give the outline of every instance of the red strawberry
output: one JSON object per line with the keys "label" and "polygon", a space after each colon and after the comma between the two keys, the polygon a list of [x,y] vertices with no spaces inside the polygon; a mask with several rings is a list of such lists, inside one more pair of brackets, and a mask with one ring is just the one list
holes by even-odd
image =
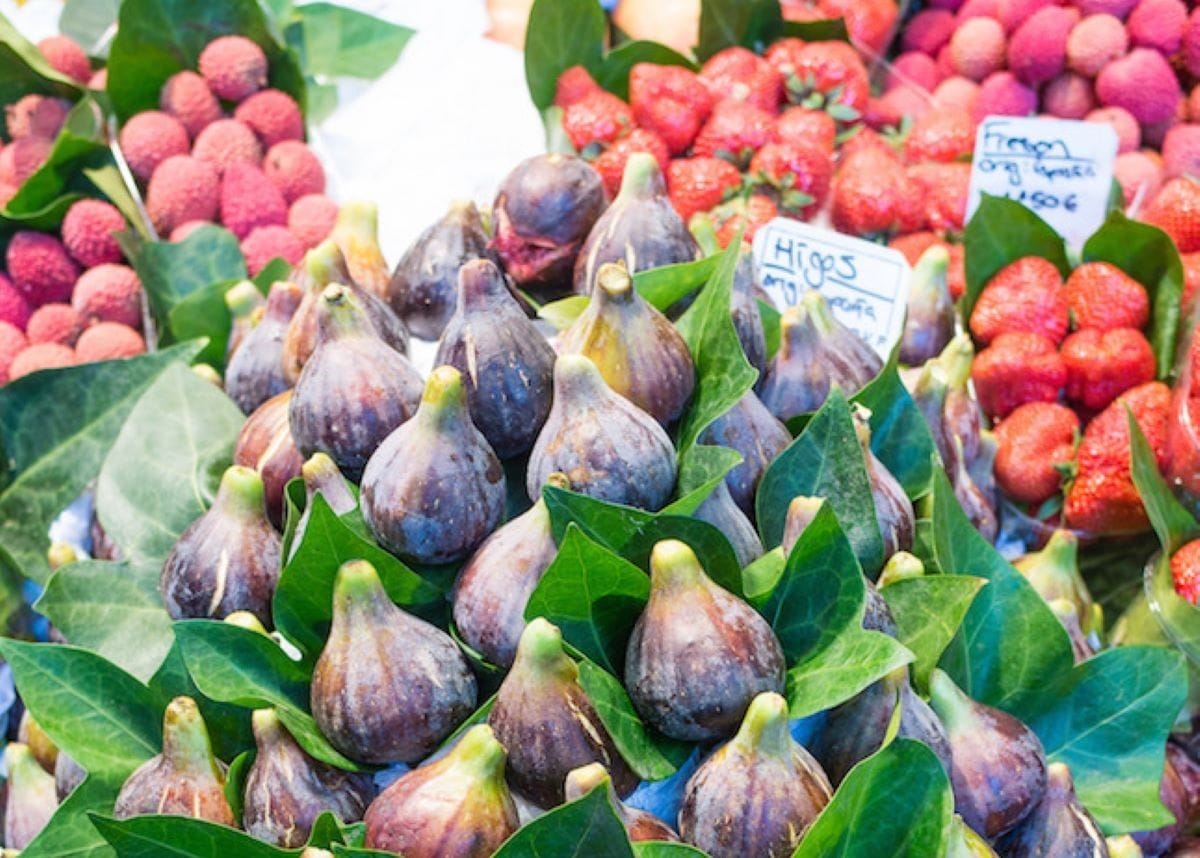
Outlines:
{"label": "red strawberry", "polygon": [[952,298],[956,301],[965,293],[966,284],[965,277],[965,251],[962,244],[951,244],[950,249],[950,260],[947,274],[948,286]]}
{"label": "red strawberry", "polygon": [[1028,402],[1013,410],[995,429],[997,445],[994,472],[998,484],[1008,497],[1023,504],[1039,505],[1058,493],[1062,479],[1061,469],[1073,459],[1077,433],[1080,427],[1079,419],[1072,410],[1060,404],[1048,402]]}
{"label": "red strawberry", "polygon": [[787,143],[767,143],[755,154],[750,164],[750,173],[755,177],[765,181],[779,190],[783,208],[810,218],[823,204],[828,192],[833,170],[832,157],[819,146],[806,146]]}
{"label": "red strawberry", "polygon": [[851,40],[856,46],[878,53],[885,51],[900,11],[895,0],[817,0],[817,7],[821,17],[827,19],[844,18]]}
{"label": "red strawberry", "polygon": [[738,230],[744,228],[743,240],[751,241],[756,231],[772,219],[778,215],[777,204],[768,195],[755,193],[746,198],[738,197],[720,206],[712,212],[711,217],[716,239],[720,247],[725,248],[735,239]]}
{"label": "red strawberry", "polygon": [[1073,270],[1064,287],[1075,327],[1108,330],[1116,328],[1143,328],[1149,320],[1149,300],[1145,289],[1142,285],[1119,268],[1106,262],[1092,262],[1082,264]]}
{"label": "red strawberry", "polygon": [[933,109],[915,119],[904,142],[904,156],[910,164],[932,161],[941,162],[969,161],[973,154],[976,132],[976,124],[968,112],[955,108]]}
{"label": "red strawberry", "polygon": [[776,121],[776,137],[780,142],[807,145],[818,145],[833,155],[837,132],[836,122],[826,112],[799,107],[792,107],[784,111]]}
{"label": "red strawberry", "polygon": [[1184,273],[1184,282],[1181,303],[1181,310],[1185,319],[1191,318],[1194,308],[1196,295],[1200,288],[1200,252],[1181,254]]}
{"label": "red strawberry", "polygon": [[919,230],[923,219],[921,203],[898,159],[888,151],[872,146],[864,146],[845,155],[838,167],[831,186],[832,201],[831,216],[835,229],[851,235],[866,236],[898,232],[902,233]]}
{"label": "red strawberry", "polygon": [[686,224],[696,212],[706,212],[716,207],[741,186],[742,176],[738,169],[723,159],[707,157],[671,160],[666,171],[668,194],[672,204]]}
{"label": "red strawberry", "polygon": [[1022,257],[1003,268],[986,284],[974,306],[969,327],[976,340],[986,345],[998,335],[1007,332],[1024,331],[1042,334],[1056,344],[1061,342],[1067,333],[1069,318],[1066,295],[1062,287],[1062,278],[1056,266],[1043,257]]}
{"label": "red strawberry", "polygon": [[840,41],[827,41],[804,43],[793,38],[777,41],[768,51],[765,58],[784,76],[790,101],[814,107],[827,107],[839,105],[831,114],[840,121],[853,121],[866,110],[870,93],[869,78],[860,56],[851,45]]}
{"label": "red strawberry", "polygon": [[1117,328],[1109,330],[1085,329],[1072,334],[1062,343],[1061,354],[1067,369],[1066,397],[1072,403],[1093,412],[1103,409],[1124,391],[1154,379],[1156,366],[1151,346],[1141,331],[1133,328]]}
{"label": "red strawberry", "polygon": [[700,71],[699,78],[712,94],[714,101],[730,98],[742,101],[773,113],[777,110],[783,97],[783,79],[779,72],[765,60],[746,48],[735,46],[721,50],[706,61]]}
{"label": "red strawberry", "polygon": [[613,94],[601,90],[585,95],[564,110],[563,127],[575,148],[581,150],[593,143],[599,142],[604,143],[611,142],[634,126],[633,115],[630,107]]}
{"label": "red strawberry", "polygon": [[1200,539],[1195,539],[1185,544],[1172,555],[1170,561],[1170,568],[1176,593],[1182,598],[1195,606],[1200,598]]}
{"label": "red strawberry", "polygon": [[898,236],[889,241],[888,246],[893,249],[903,254],[910,265],[915,265],[925,251],[934,246],[947,246],[944,240],[933,231],[920,231],[904,235]]}
{"label": "red strawberry", "polygon": [[629,83],[630,103],[638,125],[659,135],[667,145],[672,155],[682,154],[690,146],[711,111],[713,99],[706,87],[696,75],[686,68],[675,66],[661,66],[650,63],[638,63],[630,70]]}
{"label": "red strawberry", "polygon": [[939,231],[959,231],[963,229],[967,206],[971,167],[969,163],[923,163],[907,168],[907,174],[923,203],[926,224],[929,229]]}
{"label": "red strawberry", "polygon": [[564,109],[576,103],[586,96],[602,90],[583,66],[577,65],[569,68],[561,74],[557,82],[554,104]]}
{"label": "red strawberry", "polygon": [[610,198],[615,198],[619,189],[628,157],[635,152],[647,152],[654,156],[661,170],[665,172],[669,163],[669,154],[665,143],[652,132],[639,128],[635,128],[607,148],[592,162],[592,166],[600,175]]}
{"label": "red strawberry", "polygon": [[990,417],[999,418],[1007,416],[1019,406],[1028,402],[1054,402],[1068,378],[1066,368],[1052,341],[1038,333],[1020,332],[1002,333],[974,359],[971,371],[980,405]]}
{"label": "red strawberry", "polygon": [[1144,211],[1142,218],[1145,222],[1158,227],[1168,234],[1176,244],[1180,253],[1190,253],[1200,251],[1200,184],[1188,177],[1178,177],[1167,182]]}
{"label": "red strawberry", "polygon": [[743,102],[727,99],[716,104],[709,119],[700,131],[693,145],[693,155],[712,157],[722,157],[740,166],[747,165],[754,152],[774,138],[774,117],[765,110]]}

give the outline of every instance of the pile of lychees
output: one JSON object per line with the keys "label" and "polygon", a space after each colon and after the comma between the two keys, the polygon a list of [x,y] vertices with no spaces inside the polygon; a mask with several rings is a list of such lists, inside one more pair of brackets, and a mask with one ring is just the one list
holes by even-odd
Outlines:
{"label": "pile of lychees", "polygon": [[168,79],[160,91],[159,108],[133,115],[119,133],[120,148],[135,177],[145,185],[145,205],[156,232],[179,242],[200,224],[219,223],[237,235],[251,275],[279,256],[292,265],[331,232],[338,207],[325,194],[325,175],[319,160],[304,141],[305,131],[301,109],[290,95],[268,86],[268,60],[262,49],[251,40],[237,35],[220,37],[207,44],[199,58],[199,71],[180,71]]}

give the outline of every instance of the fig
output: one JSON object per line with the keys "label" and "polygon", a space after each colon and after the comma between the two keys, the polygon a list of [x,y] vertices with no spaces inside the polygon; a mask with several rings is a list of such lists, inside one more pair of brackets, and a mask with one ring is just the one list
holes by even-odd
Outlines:
{"label": "fig", "polygon": [[278,530],[284,525],[284,493],[287,483],[300,474],[304,458],[296,447],[290,428],[289,415],[292,392],[287,390],[272,397],[258,407],[243,425],[235,442],[233,463],[251,468],[258,472],[263,481],[265,499],[269,519]]}
{"label": "fig", "polygon": [[625,828],[631,842],[663,841],[678,842],[678,835],[664,822],[649,812],[626,806],[615,794],[609,774],[601,763],[592,763],[571,771],[567,776],[564,789],[566,801],[577,800],[598,787],[604,789],[608,794],[609,800]]}
{"label": "fig", "polygon": [[889,558],[881,571],[876,583],[881,588],[897,582],[923,577],[925,573],[925,566],[921,559],[906,551],[901,551],[896,553]]}
{"label": "fig", "polygon": [[743,243],[735,271],[731,301],[731,311],[735,330],[747,361],[758,371],[760,380],[764,375],[767,365],[767,350],[763,325],[757,297],[753,258],[748,244]]}
{"label": "fig", "polygon": [[488,246],[496,254],[515,285],[545,300],[553,300],[570,294],[574,266],[581,247],[609,203],[602,182],[596,171],[582,159],[571,155],[554,153],[532,157],[518,164],[502,183],[493,205],[494,236]]}
{"label": "fig", "polygon": [[769,464],[792,443],[792,436],[785,426],[770,413],[753,391],[749,391],[724,414],[711,423],[699,436],[699,443],[723,446],[734,450],[742,456],[742,461],[727,474],[725,481],[735,502],[753,522],[755,514],[754,503],[758,485]]}
{"label": "fig", "polygon": [[60,752],[57,757],[54,774],[56,792],[59,802],[63,801],[87,777],[87,773],[74,759],[64,752]]}
{"label": "fig", "polygon": [[1091,641],[1081,628],[1076,607],[1073,602],[1065,599],[1057,599],[1049,601],[1047,605],[1059,620],[1067,634],[1070,641],[1075,662],[1079,664],[1096,654],[1096,650]]}
{"label": "fig", "polygon": [[27,746],[44,770],[49,773],[54,772],[59,750],[50,737],[43,731],[27,708],[21,715],[18,727],[17,741]]}
{"label": "fig", "polygon": [[[531,595],[557,553],[549,513],[544,500],[540,496],[529,510],[505,524],[484,541],[460,571],[453,594],[453,618],[461,639],[495,665],[506,668],[512,665],[519,639],[525,626],[524,611]],[[563,474],[553,473],[548,478],[548,484],[563,489],[569,489],[569,484]]]}
{"label": "fig", "polygon": [[630,154],[625,166],[621,186],[615,199],[594,224],[574,263],[574,292],[583,295],[591,294],[600,268],[603,264],[624,260],[630,274],[671,264],[693,261],[701,255],[700,247],[668,199],[664,179],[654,156],[644,152]]}
{"label": "fig", "polygon": [[3,757],[7,777],[4,813],[4,844],[10,849],[24,849],[41,831],[53,816],[58,804],[54,777],[45,771],[28,746],[19,742],[11,742],[6,746]]}
{"label": "fig", "polygon": [[91,544],[91,555],[94,560],[110,560],[119,562],[124,559],[122,550],[111,538],[101,524],[93,509],[89,533]]}
{"label": "fig", "polygon": [[290,427],[298,449],[306,457],[319,451],[328,454],[348,478],[358,481],[369,457],[393,430],[410,418],[416,410],[422,385],[420,376],[407,358],[382,340],[368,318],[359,294],[344,285],[334,284],[325,288],[317,309],[318,324],[317,343],[296,384],[289,407]]}
{"label": "fig", "polygon": [[911,502],[899,482],[875,455],[870,446],[871,430],[868,422],[869,412],[857,406],[854,412],[854,423],[869,478],[876,519],[883,539],[885,559],[900,551],[906,551],[912,547],[915,534],[915,513]]}
{"label": "fig", "polygon": [[291,320],[303,297],[302,289],[289,281],[279,281],[272,285],[261,321],[244,337],[241,346],[227,363],[224,384],[225,391],[244,413],[250,414],[268,399],[290,388],[291,384],[284,375],[282,365],[283,340]]}
{"label": "fig", "polygon": [[713,525],[728,538],[738,560],[739,566],[743,568],[763,555],[764,548],[758,534],[746,515],[734,502],[726,483],[721,481],[695,512],[694,517]]}
{"label": "fig", "polygon": [[1046,771],[1046,785],[1043,797],[1019,825],[997,840],[997,850],[1007,858],[1041,858],[1048,855],[1057,858],[1108,858],[1108,851],[1104,837],[1094,819],[1077,799],[1070,771],[1066,765],[1058,762],[1049,764]]}
{"label": "fig", "polygon": [[711,741],[732,735],[755,696],[766,691],[783,692],[785,661],[781,645],[765,619],[746,603],[710,580],[690,547],[673,539],[656,543],[650,556],[650,594],[645,609],[635,624],[626,651],[625,683],[635,708],[645,721],[668,737],[691,741]]}
{"label": "fig", "polygon": [[336,573],[331,631],[315,667],[311,687],[311,710],[320,729],[334,747],[354,760],[375,764],[418,761],[427,755],[475,708],[476,682],[463,655],[448,635],[432,625],[408,614],[391,602],[373,566],[364,560],[345,562]]}
{"label": "fig", "polygon": [[271,624],[271,603],[280,571],[281,539],[266,517],[262,481],[256,472],[243,466],[235,465],[224,471],[214,504],[185,530],[170,552],[161,572],[160,587],[167,610],[173,619],[206,618],[221,619],[236,610],[251,611],[265,626]]}
{"label": "fig", "polygon": [[972,475],[965,467],[965,457],[960,439],[956,437],[953,440],[955,451],[952,468],[949,474],[955,496],[971,524],[989,542],[994,542],[999,532],[999,523],[994,507],[994,503],[977,485]]}
{"label": "fig", "polygon": [[361,819],[374,794],[372,775],[346,772],[312,758],[296,742],[283,726],[274,710],[263,709],[253,712],[252,725],[256,746],[255,760],[246,777],[243,810],[243,825],[247,833],[262,841],[288,848],[306,844],[317,816],[324,811],[331,811],[341,823],[352,823]]}
{"label": "fig", "polygon": [[224,793],[225,776],[223,768],[213,755],[207,728],[194,699],[180,695],[169,703],[164,714],[162,753],[145,762],[128,777],[118,794],[113,814],[118,819],[150,814],[169,814],[193,817],[232,827],[236,825],[234,815]]}
{"label": "fig", "polygon": [[944,418],[949,386],[945,369],[938,360],[930,360],[922,366],[912,387],[911,394],[914,402],[924,419],[940,458],[947,471],[948,475],[952,475],[958,456]]}
{"label": "fig", "polygon": [[658,511],[669,500],[676,478],[675,447],[659,423],[627,399],[610,389],[593,362],[582,355],[561,355],[555,363],[553,407],[531,452],[527,472],[527,490],[531,500],[537,497],[551,472],[565,473],[574,491],[606,501]]}
{"label": "fig", "polygon": [[316,453],[301,466],[301,475],[304,481],[306,492],[306,503],[294,530],[290,547],[293,555],[301,543],[310,517],[315,496],[319,493],[329,506],[332,512],[339,516],[352,512],[357,506],[358,502],[350,484],[340,472],[333,460],[323,453]]}
{"label": "fig", "polygon": [[815,290],[807,290],[801,298],[800,304],[784,311],[780,321],[780,345],[776,355],[769,365],[758,395],[771,414],[783,421],[818,410],[836,383],[847,397],[856,393],[879,373],[883,365],[877,353],[857,335],[834,317],[822,295]]}
{"label": "fig", "polygon": [[867,630],[879,631],[892,637],[898,637],[898,630],[889,607],[874,583],[864,577],[866,597],[862,627]]}
{"label": "fig", "polygon": [[1070,530],[1060,529],[1054,531],[1041,551],[1027,553],[1013,564],[1046,602],[1057,600],[1066,600],[1074,606],[1079,627],[1086,633],[1092,630],[1095,617],[1095,607],[1090,593],[1080,573],[1078,561],[1078,539]]}
{"label": "fig", "polygon": [[503,466],[470,418],[462,375],[452,366],[440,366],[430,375],[414,418],[388,435],[369,460],[363,474],[360,499],[363,518],[376,539],[391,552],[407,560],[425,564],[447,563],[467,557],[502,521],[506,504],[506,486]]}
{"label": "fig", "polygon": [[227,624],[266,636],[270,637],[270,633],[258,618],[252,613],[245,611],[235,611],[224,618],[223,622]]}
{"label": "fig", "polygon": [[464,263],[457,275],[457,306],[445,327],[434,360],[434,366],[450,365],[463,374],[470,409],[475,424],[499,457],[506,460],[530,450],[551,409],[555,351],[524,313],[505,285],[502,274],[490,260],[480,259]]}
{"label": "fig", "polygon": [[1194,795],[1189,793],[1189,784],[1186,777],[1196,775],[1196,765],[1184,749],[1172,741],[1167,741],[1165,762],[1159,790],[1160,800],[1173,817],[1172,823],[1157,829],[1133,833],[1132,838],[1147,856],[1156,856],[1166,852],[1179,835],[1184,827],[1188,827],[1194,813]]}
{"label": "fig", "polygon": [[563,803],[565,778],[572,769],[598,761],[611,773],[616,792],[623,796],[631,792],[639,780],[625,763],[579,682],[578,666],[564,651],[561,631],[543,618],[536,618],[527,625],[519,641],[513,666],[499,688],[488,721],[500,743],[509,751],[507,775],[515,791],[544,808]]}
{"label": "fig", "polygon": [[922,254],[913,268],[905,322],[900,344],[899,358],[902,363],[912,366],[920,365],[937,356],[954,335],[955,322],[954,303],[949,290],[947,274],[949,265],[949,252],[945,246],[938,244],[931,247]]}
{"label": "fig", "polygon": [[947,847],[946,858],[997,858],[996,852],[992,849],[988,842],[964,823],[961,817],[956,814],[953,818]]}
{"label": "fig", "polygon": [[366,813],[366,846],[411,858],[488,858],[519,826],[518,814],[504,777],[507,753],[487,724],[470,727],[445,756],[402,775],[375,799]]}
{"label": "fig", "polygon": [[422,233],[404,254],[391,275],[386,294],[388,303],[415,336],[432,341],[438,339],[455,311],[457,301],[459,269],[464,265],[485,256],[488,240],[479,211],[472,201],[455,201],[444,216]]}
{"label": "fig", "polygon": [[697,846],[713,858],[784,858],[790,856],[804,833],[831,798],[831,785],[815,759],[789,735],[787,702],[777,693],[762,693],[753,700],[736,735],[713,753],[687,782],[679,818],[679,830],[684,842]]}
{"label": "fig", "polygon": [[824,498],[807,496],[797,496],[790,502],[786,513],[784,530],[781,545],[786,556],[790,554],[796,543],[815,518],[821,507],[825,502]]}
{"label": "fig", "polygon": [[384,298],[387,294],[390,278],[387,264],[378,240],[378,208],[375,202],[361,201],[352,201],[341,204],[330,238],[335,242],[343,256],[353,283],[378,298]]}
{"label": "fig", "polygon": [[931,679],[931,705],[945,726],[950,745],[952,762],[950,774],[958,812],[969,827],[991,841],[1016,827],[1041,800],[1046,789],[1046,760],[1041,742],[1031,730],[1011,715],[972,700],[964,694],[944,672],[935,669]]}
{"label": "fig", "polygon": [[231,317],[231,325],[226,346],[226,362],[228,363],[236,353],[247,334],[251,331],[261,318],[266,305],[266,299],[252,281],[244,280],[231,287],[225,294],[224,301]]}
{"label": "fig", "polygon": [[574,323],[559,336],[559,354],[582,354],[594,363],[610,388],[650,414],[665,426],[680,418],[695,388],[695,369],[686,343],[668,319],[639,295],[623,262],[600,265],[588,305]]}
{"label": "fig", "polygon": [[996,515],[998,493],[995,480],[994,465],[998,449],[998,444],[996,436],[992,431],[982,430],[979,437],[979,447],[977,455],[967,466],[967,472],[978,491],[994,516]]}

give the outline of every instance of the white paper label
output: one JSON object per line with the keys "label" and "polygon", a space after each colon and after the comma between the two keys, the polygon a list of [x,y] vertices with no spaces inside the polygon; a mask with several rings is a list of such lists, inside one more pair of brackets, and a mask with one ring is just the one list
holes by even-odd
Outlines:
{"label": "white paper label", "polygon": [[1115,130],[1109,124],[1068,120],[993,116],[985,119],[978,127],[969,192],[968,218],[975,212],[984,193],[1007,197],[1025,205],[1049,224],[1072,246],[1078,248],[1105,220],[1113,175],[1113,162],[1117,154],[1118,142]]}
{"label": "white paper label", "polygon": [[775,218],[758,230],[753,241],[754,259],[759,282],[780,309],[797,305],[806,289],[816,289],[824,296],[836,318],[858,334],[886,360],[903,331],[911,274],[911,269],[902,253],[887,247],[786,218]]}

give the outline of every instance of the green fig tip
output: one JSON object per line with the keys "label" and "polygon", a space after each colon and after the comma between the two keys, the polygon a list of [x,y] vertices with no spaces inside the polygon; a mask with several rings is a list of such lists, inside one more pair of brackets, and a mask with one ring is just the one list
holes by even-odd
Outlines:
{"label": "green fig tip", "polygon": [[166,708],[163,721],[163,755],[178,771],[201,772],[210,773],[222,782],[223,777],[213,756],[210,739],[206,724],[194,699],[186,696],[180,696],[173,699]]}
{"label": "green fig tip", "polygon": [[734,741],[745,750],[753,749],[779,756],[791,753],[791,739],[788,726],[788,708],[786,700],[780,695],[774,692],[764,692],[757,695],[750,703]]}
{"label": "green fig tip", "polygon": [[598,269],[596,277],[596,285],[597,293],[606,297],[619,300],[631,298],[635,293],[633,289],[633,281],[624,262],[620,261],[613,263],[605,263]]}
{"label": "green fig tip", "polygon": [[256,709],[252,714],[252,728],[255,736],[261,738],[260,734],[265,735],[278,729],[281,723],[275,709],[271,708]]}
{"label": "green fig tip", "polygon": [[906,551],[899,551],[888,560],[877,581],[878,587],[884,587],[901,581],[922,577],[925,572],[924,564],[918,557]]}
{"label": "green fig tip", "polygon": [[255,614],[248,611],[236,611],[226,616],[223,621],[227,624],[265,635],[270,634],[265,627]]}
{"label": "green fig tip", "polygon": [[265,515],[265,494],[263,481],[258,472],[252,468],[234,464],[223,473],[220,483],[215,504],[231,512],[251,516]]}
{"label": "green fig tip", "polygon": [[573,661],[565,652],[561,630],[544,618],[539,617],[529,621],[519,639],[515,663],[536,668],[537,672],[577,676],[577,669]]}
{"label": "green fig tip", "polygon": [[653,155],[645,152],[635,152],[629,156],[625,166],[619,191],[618,198],[643,197],[651,195],[661,188],[663,181],[662,175],[657,161]]}
{"label": "green fig tip", "polygon": [[704,579],[705,573],[693,550],[684,542],[677,540],[664,540],[655,544],[650,555],[650,566],[652,586],[665,587],[670,585],[695,583]]}
{"label": "green fig tip", "polygon": [[571,490],[571,486],[570,481],[567,475],[561,472],[552,472],[546,478],[545,485],[558,489],[567,491]]}
{"label": "green fig tip", "polygon": [[564,793],[567,800],[572,801],[580,798],[599,786],[611,784],[611,778],[605,766],[597,761],[589,764],[572,769],[565,778]]}
{"label": "green fig tip", "polygon": [[306,484],[315,483],[320,479],[340,473],[335,462],[326,454],[322,452],[317,452],[304,462],[301,468],[301,475]]}
{"label": "green fig tip", "polygon": [[249,280],[242,280],[229,289],[225,294],[224,299],[226,305],[233,316],[240,319],[247,318],[257,308],[263,305],[265,300],[255,284]]}
{"label": "green fig tip", "polygon": [[491,727],[487,724],[479,724],[472,727],[464,733],[449,754],[456,762],[471,766],[477,774],[487,778],[502,779],[507,758],[507,751],[495,736]]}

